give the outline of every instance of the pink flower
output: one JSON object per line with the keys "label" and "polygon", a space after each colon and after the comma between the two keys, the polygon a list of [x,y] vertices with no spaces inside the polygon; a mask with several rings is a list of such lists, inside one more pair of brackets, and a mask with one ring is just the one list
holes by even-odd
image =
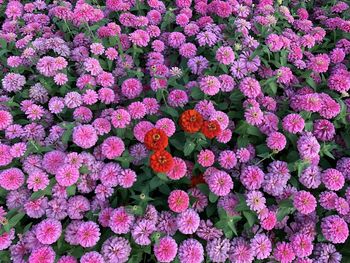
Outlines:
{"label": "pink flower", "polygon": [[0,110],[0,130],[5,130],[8,126],[12,124],[13,120],[12,116],[9,112],[4,110]]}
{"label": "pink flower", "polygon": [[199,85],[200,83],[200,89],[206,94],[212,96],[216,94],[220,91],[221,84],[219,80],[214,76],[206,76],[201,79]]}
{"label": "pink flower", "polygon": [[118,109],[118,110],[113,111],[111,115],[111,122],[114,128],[125,128],[129,125],[131,121],[131,117],[127,110],[122,109]]}
{"label": "pink flower", "polygon": [[160,239],[159,240],[154,246],[154,252],[155,256],[159,262],[166,263],[172,262],[175,259],[177,252],[178,247],[176,241],[171,237],[167,236]]}
{"label": "pink flower", "polygon": [[154,126],[151,122],[147,121],[141,121],[137,124],[136,124],[133,131],[135,138],[139,141],[143,143],[144,142],[144,138],[147,132],[153,128],[154,128]]}
{"label": "pink flower", "polygon": [[248,190],[252,190],[259,189],[261,186],[264,179],[264,174],[262,170],[256,166],[246,166],[241,173],[240,178],[242,183]]}
{"label": "pink flower", "polygon": [[220,153],[218,160],[220,165],[225,169],[230,169],[234,168],[237,164],[237,161],[235,153],[233,151],[225,150]]}
{"label": "pink flower", "polygon": [[334,137],[336,133],[334,125],[329,121],[320,119],[315,121],[313,127],[313,133],[318,140],[325,141],[331,141]]}
{"label": "pink flower", "polygon": [[10,153],[11,149],[11,147],[7,145],[0,143],[0,166],[5,166],[11,163],[13,159],[13,158]]}
{"label": "pink flower", "polygon": [[291,245],[297,257],[301,258],[310,256],[312,254],[313,248],[312,238],[309,235],[305,234],[297,234],[291,238]]}
{"label": "pink flower", "polygon": [[111,136],[104,140],[101,147],[102,153],[106,158],[111,159],[117,158],[117,157],[121,156],[125,149],[125,147],[124,143],[120,138],[115,136]]}
{"label": "pink flower", "polygon": [[143,89],[141,82],[137,79],[133,78],[129,78],[122,83],[121,90],[123,95],[130,99],[132,99],[138,97],[141,93]]}
{"label": "pink flower", "polygon": [[178,180],[185,176],[187,172],[187,167],[185,161],[177,157],[174,157],[173,159],[174,163],[172,168],[168,173],[167,171],[167,175],[170,179],[174,180]]}
{"label": "pink flower", "polygon": [[274,151],[280,151],[284,149],[286,145],[286,140],[285,136],[281,133],[277,132],[273,132],[268,135],[266,142],[267,142],[267,146]]}
{"label": "pink flower", "polygon": [[96,245],[100,238],[100,231],[99,227],[95,222],[89,221],[87,222],[83,222],[79,227],[77,233],[77,239],[79,243],[82,247],[92,247]]}
{"label": "pink flower", "polygon": [[213,152],[207,149],[203,150],[201,150],[197,158],[198,158],[197,160],[200,165],[204,167],[209,167],[213,165],[215,160],[215,156]]}
{"label": "pink flower", "polygon": [[138,29],[139,30],[136,30],[132,33],[131,33],[129,37],[132,43],[138,46],[142,47],[146,47],[148,44],[150,40],[150,36],[149,35],[146,31]]}
{"label": "pink flower", "polygon": [[160,106],[158,102],[155,98],[144,98],[143,101],[142,101],[146,108],[147,112],[147,114],[151,115],[156,114],[159,110]]}
{"label": "pink flower", "polygon": [[234,60],[235,58],[234,53],[231,47],[227,47],[221,46],[216,52],[216,59],[222,64],[227,65],[231,64]]}
{"label": "pink flower", "polygon": [[[111,88],[104,87],[100,89],[99,89],[98,93],[99,99],[101,102],[107,105],[112,103],[116,100],[116,96],[114,92]],[[106,83],[103,84],[106,86],[108,86],[108,84]]]}
{"label": "pink flower", "polygon": [[80,259],[80,263],[103,263],[104,261],[104,260],[101,254],[95,251],[91,251],[84,254]]}
{"label": "pink flower", "polygon": [[80,175],[79,171],[75,166],[67,164],[66,164],[64,165],[63,165],[57,170],[56,177],[57,182],[62,186],[66,186],[64,187],[70,186],[74,184],[78,181]]}
{"label": "pink flower", "polygon": [[247,204],[251,210],[258,212],[265,208],[266,207],[265,202],[266,204],[266,200],[262,192],[258,191],[250,191],[252,192],[248,192],[247,197],[247,201],[246,199]]}
{"label": "pink flower", "polygon": [[5,189],[8,190],[15,190],[19,188],[23,185],[24,181],[24,175],[22,171],[20,169],[16,168],[9,168],[5,170],[3,170],[0,174],[0,186]]}
{"label": "pink flower", "polygon": [[135,120],[141,119],[146,115],[147,111],[145,105],[141,102],[133,102],[128,106],[128,110],[130,115],[132,119],[137,119]]}
{"label": "pink flower", "polygon": [[330,63],[330,59],[328,55],[326,54],[320,54],[311,58],[308,64],[308,67],[312,70],[317,73],[323,73],[327,71]]}
{"label": "pink flower", "polygon": [[244,116],[246,120],[247,123],[251,125],[259,125],[263,123],[264,116],[263,113],[259,107],[251,107],[245,111]]}
{"label": "pink flower", "polygon": [[111,125],[109,121],[106,119],[102,118],[98,118],[94,120],[92,124],[96,131],[97,135],[102,135],[107,134],[109,133],[111,129]]}
{"label": "pink flower", "polygon": [[220,196],[226,196],[233,188],[233,183],[232,179],[229,174],[223,171],[218,170],[212,173],[207,180],[210,191],[214,193],[215,195]]}
{"label": "pink flower", "polygon": [[261,219],[261,227],[264,229],[269,231],[273,229],[276,225],[277,221],[277,217],[275,212],[271,211],[265,211],[267,212],[263,211],[268,209],[265,208],[260,211],[261,214],[262,212]]}
{"label": "pink flower", "polygon": [[163,130],[168,137],[170,137],[175,133],[176,129],[175,124],[171,119],[167,118],[163,118],[161,119],[160,119],[156,122],[155,127],[156,128]]}
{"label": "pink flower", "polygon": [[181,263],[190,263],[188,262],[195,263],[200,263],[204,261],[204,250],[202,244],[198,241],[195,239],[191,238],[185,240],[181,243],[178,251],[178,255],[180,262]]}
{"label": "pink flower", "polygon": [[132,225],[134,221],[134,216],[130,214],[126,211],[124,207],[120,207],[116,209],[111,213],[109,222],[109,226],[114,233],[119,234],[125,234],[129,232]]}
{"label": "pink flower", "polygon": [[323,236],[329,241],[335,244],[342,243],[344,243],[347,239],[349,235],[349,232],[347,223],[340,217],[336,215],[332,215],[326,217],[322,219],[321,227]]}
{"label": "pink flower", "polygon": [[54,77],[54,81],[57,85],[61,86],[65,85],[68,81],[68,78],[66,74],[62,73],[57,73]]}
{"label": "pink flower", "polygon": [[28,175],[27,184],[28,189],[33,189],[34,192],[45,189],[48,185],[49,183],[48,174],[40,170],[36,171],[34,171]]}
{"label": "pink flower", "polygon": [[239,88],[243,94],[244,95],[249,98],[255,98],[262,93],[261,90],[261,88],[259,83],[257,80],[250,77],[246,77],[240,82],[239,87]]}
{"label": "pink flower", "polygon": [[106,57],[110,60],[114,60],[117,59],[118,55],[118,51],[114,48],[112,47],[110,47],[106,49],[105,53]]}
{"label": "pink flower", "polygon": [[342,173],[335,169],[331,168],[324,170],[321,176],[321,179],[327,189],[335,191],[337,191],[344,187],[345,181],[345,179]]}
{"label": "pink flower", "polygon": [[137,175],[136,174],[133,170],[129,169],[125,169],[119,174],[118,175],[118,179],[119,185],[123,187],[124,188],[128,188],[132,187],[134,183],[135,183],[137,179]]}
{"label": "pink flower", "polygon": [[90,48],[91,52],[95,55],[102,55],[104,52],[104,48],[103,44],[99,43],[92,43],[90,46]]}
{"label": "pink flower", "polygon": [[305,214],[309,214],[315,211],[317,204],[316,199],[310,192],[304,191],[300,191],[294,194],[293,204],[294,206],[300,213]]}
{"label": "pink flower", "polygon": [[304,119],[298,114],[288,114],[288,115],[284,117],[282,123],[283,129],[291,133],[295,134],[302,131],[304,129],[305,123]]}
{"label": "pink flower", "polygon": [[277,244],[273,254],[275,260],[282,263],[292,263],[295,258],[295,254],[293,251],[292,247],[289,243],[283,242],[282,242],[277,243]]}
{"label": "pink flower", "polygon": [[10,153],[12,157],[17,158],[22,157],[25,153],[27,149],[27,147],[26,143],[22,142],[18,142],[20,143],[16,143],[11,146]]}
{"label": "pink flower", "polygon": [[186,58],[192,58],[196,56],[197,49],[195,45],[191,43],[185,43],[180,46],[179,51],[180,55]]}
{"label": "pink flower", "polygon": [[15,232],[14,228],[11,228],[9,232],[5,232],[0,235],[0,251],[8,249],[8,246],[9,248],[11,244],[13,239],[15,238]]}
{"label": "pink flower", "polygon": [[266,43],[271,51],[274,52],[281,50],[283,46],[283,42],[279,36],[275,34],[270,34],[266,39]]}
{"label": "pink flower", "polygon": [[84,63],[85,70],[89,72],[92,76],[96,76],[101,73],[103,72],[103,70],[98,60],[94,58],[87,58]]}
{"label": "pink flower", "polygon": [[56,151],[52,151],[45,154],[43,160],[43,167],[47,172],[51,174],[55,174],[60,167],[64,164],[64,161],[66,157],[66,155],[65,153],[61,151],[55,150]]}
{"label": "pink flower", "polygon": [[228,129],[224,129],[226,130],[222,130],[218,136],[216,138],[218,142],[226,144],[227,143],[232,139],[232,131]]}
{"label": "pink flower", "polygon": [[196,212],[192,209],[187,209],[187,210],[179,214],[177,218],[177,222],[179,231],[184,234],[191,234],[195,233],[199,226],[200,220],[200,218],[197,212]]}
{"label": "pink flower", "polygon": [[221,83],[221,91],[226,92],[231,92],[235,87],[235,83],[234,79],[230,75],[224,74],[223,74],[219,76],[219,80]]}
{"label": "pink flower", "polygon": [[264,234],[258,234],[254,236],[254,237],[251,241],[251,246],[257,259],[264,259],[268,258],[271,253],[272,249],[272,245],[270,239]]}
{"label": "pink flower", "polygon": [[183,44],[185,43],[186,39],[185,35],[180,32],[173,32],[169,34],[169,38],[168,43],[172,48],[178,48]]}
{"label": "pink flower", "polygon": [[277,82],[284,84],[288,84],[292,81],[293,77],[293,74],[290,68],[286,67],[281,67],[277,70],[276,75],[277,73]]}
{"label": "pink flower", "polygon": [[49,246],[41,246],[43,247],[36,248],[32,251],[29,257],[28,262],[29,263],[54,263],[55,261],[55,257],[56,255],[54,250]]}
{"label": "pink flower", "polygon": [[171,192],[168,198],[168,204],[170,209],[175,212],[178,213],[185,212],[189,205],[189,197],[187,193],[181,190],[175,190]]}
{"label": "pink flower", "polygon": [[61,235],[62,231],[62,227],[61,222],[55,219],[46,219],[40,222],[37,226],[35,230],[35,234],[37,239],[43,244],[47,244],[47,245],[55,243],[59,238]]}
{"label": "pink flower", "polygon": [[93,147],[96,143],[98,139],[98,137],[96,131],[92,125],[79,125],[73,129],[73,142],[80,147],[84,149],[87,149]]}

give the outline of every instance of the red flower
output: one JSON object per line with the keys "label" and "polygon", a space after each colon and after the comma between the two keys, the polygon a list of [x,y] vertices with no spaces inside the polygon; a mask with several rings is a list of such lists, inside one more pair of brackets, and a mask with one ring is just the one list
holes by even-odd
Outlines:
{"label": "red flower", "polygon": [[168,143],[168,138],[164,131],[160,129],[154,128],[153,128],[147,132],[144,139],[144,143],[146,147],[150,150],[162,150],[167,147]]}
{"label": "red flower", "polygon": [[221,131],[221,128],[219,124],[216,120],[211,120],[213,121],[204,121],[204,122],[201,128],[201,132],[205,135],[206,138],[212,139],[219,135]]}
{"label": "red flower", "polygon": [[164,150],[160,150],[155,152],[150,156],[150,165],[154,172],[159,173],[165,173],[171,170],[174,164],[173,158],[171,154],[168,152]]}
{"label": "red flower", "polygon": [[189,133],[193,133],[198,132],[201,128],[203,123],[203,119],[202,115],[195,110],[187,110],[181,114],[179,121],[179,124],[184,131]]}

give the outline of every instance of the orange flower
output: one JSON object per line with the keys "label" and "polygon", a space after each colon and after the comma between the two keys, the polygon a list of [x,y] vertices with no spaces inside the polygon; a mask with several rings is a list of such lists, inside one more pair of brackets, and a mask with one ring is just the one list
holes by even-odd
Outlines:
{"label": "orange flower", "polygon": [[155,152],[150,156],[150,165],[154,172],[159,173],[165,173],[171,170],[173,166],[174,163],[173,158],[170,153],[164,150],[160,150]]}
{"label": "orange flower", "polygon": [[167,147],[168,143],[168,138],[164,131],[160,129],[154,128],[153,128],[147,132],[144,139],[144,143],[146,147],[150,150],[162,150]]}
{"label": "orange flower", "polygon": [[215,120],[211,120],[213,121],[204,121],[202,128],[201,126],[201,131],[205,136],[207,138],[212,139],[218,135],[220,134],[221,130],[219,123]]}
{"label": "orange flower", "polygon": [[181,114],[179,121],[179,123],[181,127],[185,132],[192,133],[198,132],[201,128],[203,124],[203,118],[200,113],[199,113],[195,110],[187,110]]}

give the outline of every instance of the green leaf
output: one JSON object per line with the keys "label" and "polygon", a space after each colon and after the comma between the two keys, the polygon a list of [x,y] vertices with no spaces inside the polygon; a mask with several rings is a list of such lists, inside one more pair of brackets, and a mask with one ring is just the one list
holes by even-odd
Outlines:
{"label": "green leaf", "polygon": [[151,191],[157,188],[163,184],[164,184],[165,181],[162,180],[158,177],[156,176],[152,178],[149,182],[150,191]]}
{"label": "green leaf", "polygon": [[223,64],[219,64],[219,68],[221,68],[226,75],[229,71],[227,66]]}
{"label": "green leaf", "polygon": [[20,212],[18,213],[11,218],[9,220],[8,224],[10,228],[15,227],[18,223],[25,215],[25,214],[26,213]]}
{"label": "green leaf", "polygon": [[204,98],[204,94],[200,89],[199,87],[193,87],[191,90],[191,97],[195,99],[196,100],[200,100]]}
{"label": "green leaf", "polygon": [[238,235],[236,225],[236,223],[242,219],[242,218],[243,217],[239,216],[235,215],[237,216],[229,217],[229,219],[227,223],[230,228],[237,237]]}
{"label": "green leaf", "polygon": [[163,181],[165,182],[169,181],[169,180],[166,174],[164,173],[157,173],[158,178]]}
{"label": "green leaf", "polygon": [[277,220],[279,221],[283,220],[283,218],[289,214],[293,213],[295,210],[294,206],[293,205],[293,201],[290,199],[284,199],[286,200],[282,200],[279,204],[279,207],[277,213]]}
{"label": "green leaf", "polygon": [[201,183],[203,184],[198,184],[197,187],[202,193],[208,196],[210,192],[209,188],[207,184]]}
{"label": "green leaf", "polygon": [[247,220],[249,226],[251,227],[253,226],[256,221],[257,223],[257,217],[255,213],[251,211],[243,211],[243,214],[244,216]]}
{"label": "green leaf", "polygon": [[63,134],[61,138],[62,143],[64,144],[68,144],[69,141],[73,132],[74,123],[72,126],[72,124],[68,124],[70,125],[66,126],[66,129]]}
{"label": "green leaf", "polygon": [[184,154],[185,156],[189,156],[193,151],[194,150],[196,145],[195,144],[195,143],[190,140],[186,140],[186,142],[184,148]]}
{"label": "green leaf", "polygon": [[295,162],[295,163],[297,170],[298,177],[300,177],[303,170],[309,166],[309,163],[306,161],[298,160],[300,161]]}
{"label": "green leaf", "polygon": [[279,53],[281,53],[280,59],[280,63],[282,66],[286,66],[287,64],[287,58],[288,52],[287,50],[283,50]]}
{"label": "green leaf", "polygon": [[237,144],[238,148],[242,148],[247,146],[249,143],[249,139],[247,137],[243,136],[239,136],[237,140]]}
{"label": "green leaf", "polygon": [[310,77],[306,79],[306,83],[315,90],[317,86],[314,80]]}
{"label": "green leaf", "polygon": [[76,185],[72,185],[68,187],[67,187],[66,191],[67,191],[68,196],[74,196],[76,192]]}
{"label": "green leaf", "polygon": [[161,111],[169,115],[174,118],[178,118],[179,116],[179,114],[177,110],[171,107],[162,106],[161,109]]}
{"label": "green leaf", "polygon": [[212,203],[214,203],[218,200],[218,196],[211,192],[209,194],[209,201]]}
{"label": "green leaf", "polygon": [[90,172],[87,166],[84,165],[80,167],[79,170],[80,174],[88,174]]}
{"label": "green leaf", "polygon": [[247,205],[246,200],[243,194],[237,193],[236,194],[237,198],[238,196],[239,202],[236,206],[235,209],[235,211],[239,212],[244,211],[250,211],[249,207]]}

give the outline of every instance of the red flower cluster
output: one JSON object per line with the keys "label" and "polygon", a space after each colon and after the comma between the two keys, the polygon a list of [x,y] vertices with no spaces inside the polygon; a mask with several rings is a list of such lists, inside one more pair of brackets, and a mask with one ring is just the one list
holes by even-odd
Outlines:
{"label": "red flower cluster", "polygon": [[194,133],[199,131],[203,133],[207,139],[212,139],[219,135],[221,131],[220,125],[219,124],[216,120],[204,121],[202,115],[195,110],[188,110],[184,112],[183,112],[180,117],[179,124],[184,131],[190,133]]}

